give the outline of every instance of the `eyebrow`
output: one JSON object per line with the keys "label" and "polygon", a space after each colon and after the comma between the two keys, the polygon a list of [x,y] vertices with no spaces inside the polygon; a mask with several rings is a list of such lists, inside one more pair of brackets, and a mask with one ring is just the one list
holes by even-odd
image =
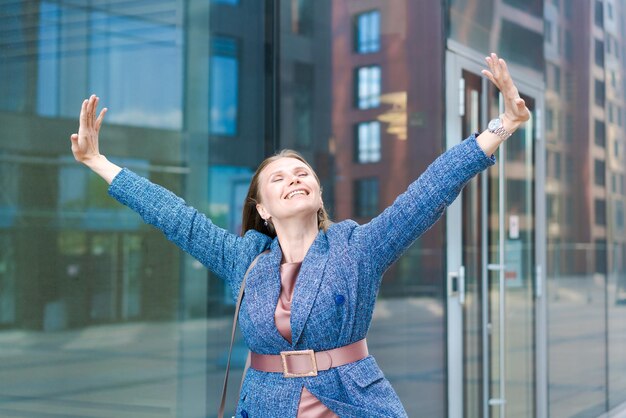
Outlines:
{"label": "eyebrow", "polygon": [[[270,178],[275,175],[278,174],[284,174],[285,172],[285,170],[277,170],[269,174],[268,178]],[[304,166],[299,166],[295,167],[292,171],[304,170],[309,171],[308,167]]]}

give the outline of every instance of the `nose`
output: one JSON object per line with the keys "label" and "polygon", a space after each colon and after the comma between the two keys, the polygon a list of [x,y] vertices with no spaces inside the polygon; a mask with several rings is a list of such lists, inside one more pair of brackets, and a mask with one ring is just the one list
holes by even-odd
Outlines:
{"label": "nose", "polygon": [[297,183],[301,182],[299,181],[299,177],[297,176],[293,176],[291,180],[290,185]]}

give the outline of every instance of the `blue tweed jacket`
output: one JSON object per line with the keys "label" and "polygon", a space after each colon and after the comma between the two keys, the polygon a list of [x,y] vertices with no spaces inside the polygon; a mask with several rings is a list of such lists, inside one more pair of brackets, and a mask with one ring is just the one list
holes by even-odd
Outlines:
{"label": "blue tweed jacket", "polygon": [[[274,321],[274,313],[280,290],[279,268],[282,256],[280,242],[256,231],[249,231],[241,238],[216,226],[206,217],[168,191],[125,169],[116,176],[108,190],[111,195],[140,214],[146,222],[162,230],[168,238],[230,284],[235,300],[245,272],[253,259],[266,249],[271,250],[262,256],[249,274],[239,319],[240,327],[246,343],[253,352],[275,355],[284,350],[326,350],[350,344],[365,337],[369,328],[376,298],[384,271],[425,231],[432,226],[469,180],[479,172],[495,163],[495,158],[486,156],[472,136],[436,159],[420,177],[381,214],[365,225],[349,220],[334,224],[325,232],[321,231],[304,258],[296,284],[291,309],[292,344],[285,340],[278,332]],[[341,417],[406,417],[406,413],[398,397],[371,355],[370,356],[357,362],[320,372],[317,377],[285,378],[279,373],[268,373],[249,369],[244,380],[237,408],[237,416],[257,418],[296,418],[302,385]]]}

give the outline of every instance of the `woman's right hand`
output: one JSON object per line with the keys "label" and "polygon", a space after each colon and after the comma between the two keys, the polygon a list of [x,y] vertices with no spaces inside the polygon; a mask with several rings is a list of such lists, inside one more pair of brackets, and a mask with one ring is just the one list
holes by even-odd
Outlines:
{"label": "woman's right hand", "polygon": [[72,134],[70,138],[71,142],[71,150],[76,160],[87,165],[91,161],[97,159],[100,155],[98,141],[99,132],[101,127],[104,116],[107,112],[107,108],[102,109],[98,117],[96,119],[96,111],[99,99],[96,95],[91,95],[91,97],[83,101],[79,121],[80,121],[78,133]]}
{"label": "woman's right hand", "polygon": [[106,157],[100,154],[99,150],[98,139],[100,129],[104,116],[107,112],[107,108],[103,108],[96,119],[96,111],[99,99],[96,95],[92,95],[89,99],[84,100],[80,114],[80,121],[78,133],[72,134],[70,138],[71,142],[71,150],[76,160],[86,165],[110,184],[114,178],[122,169],[115,164],[108,161]]}

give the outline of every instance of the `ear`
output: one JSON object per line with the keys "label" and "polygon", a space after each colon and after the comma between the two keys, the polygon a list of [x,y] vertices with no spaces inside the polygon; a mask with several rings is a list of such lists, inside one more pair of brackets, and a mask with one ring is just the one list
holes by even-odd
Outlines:
{"label": "ear", "polygon": [[258,212],[262,219],[266,220],[270,217],[268,213],[262,204],[258,203],[257,202],[256,208],[257,212]]}

